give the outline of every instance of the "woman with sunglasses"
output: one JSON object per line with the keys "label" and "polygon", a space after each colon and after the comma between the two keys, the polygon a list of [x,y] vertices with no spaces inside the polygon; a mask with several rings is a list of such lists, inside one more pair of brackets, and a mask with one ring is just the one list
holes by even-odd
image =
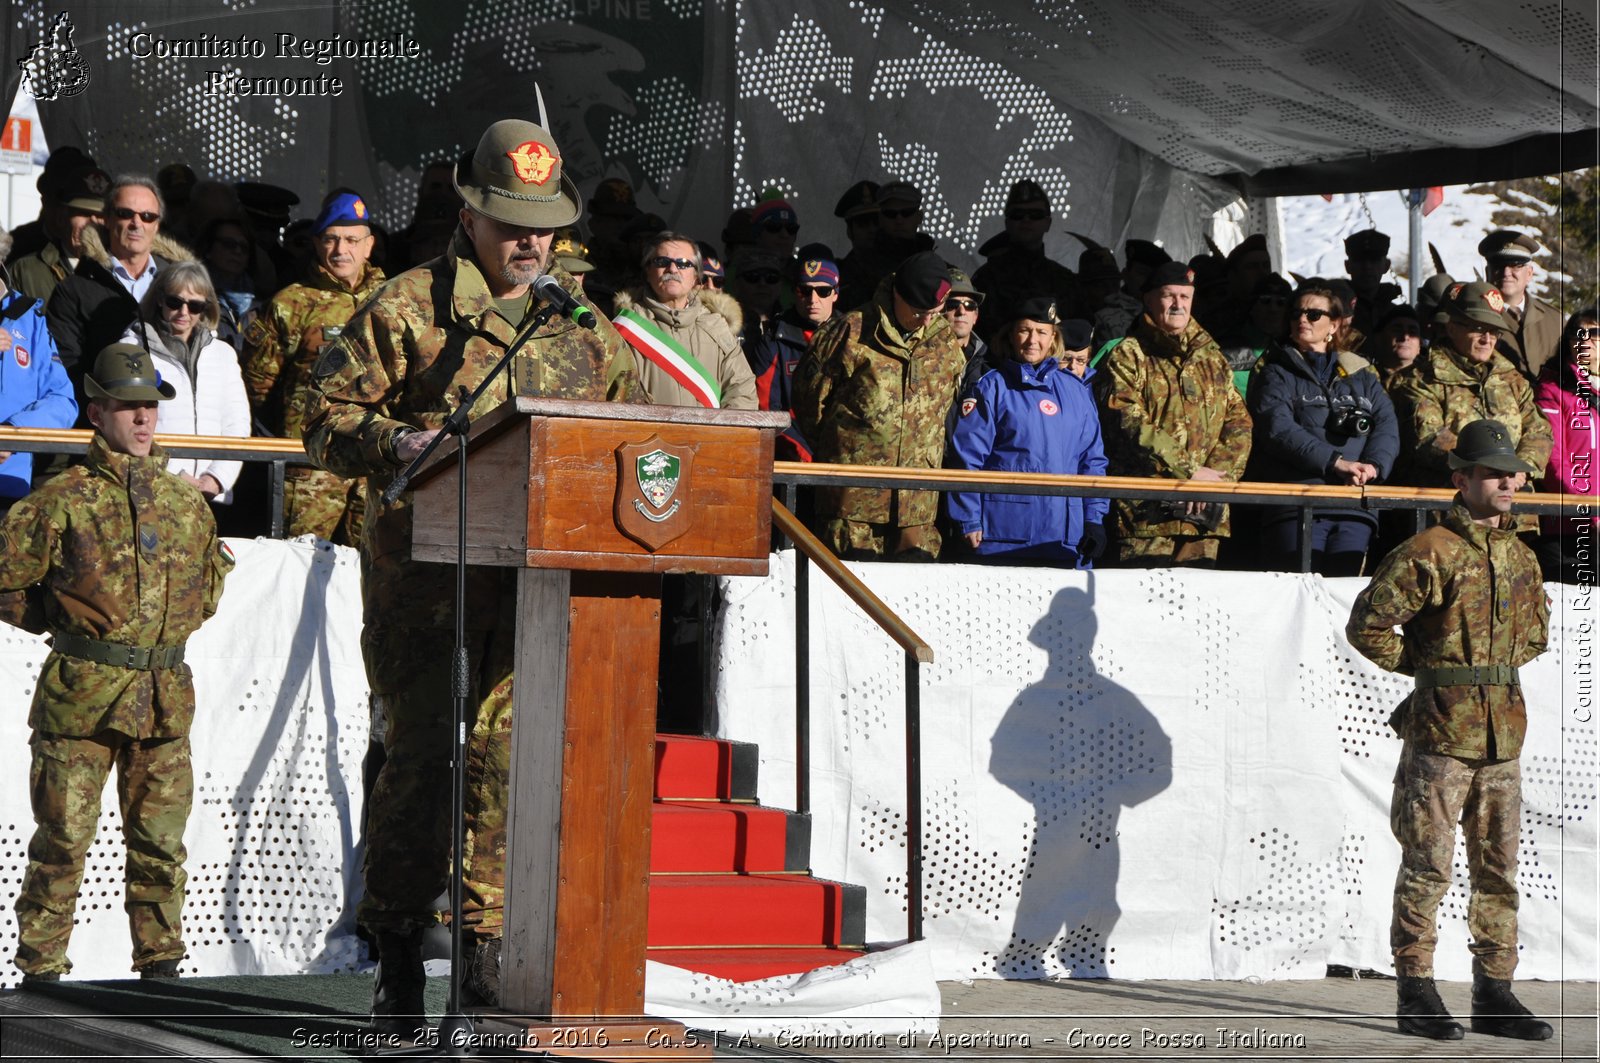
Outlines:
{"label": "woman with sunglasses", "polygon": [[[1571,315],[1562,333],[1558,356],[1544,363],[1535,391],[1537,403],[1553,429],[1553,448],[1540,490],[1595,497],[1599,472],[1594,465],[1600,445],[1600,307],[1590,306]],[[1541,535],[1536,549],[1546,580],[1593,585],[1597,582],[1596,556],[1599,551],[1600,506],[1591,505],[1589,513],[1570,516],[1547,515],[1541,518]]]}
{"label": "woman with sunglasses", "polygon": [[[216,336],[220,313],[216,292],[204,265],[192,260],[165,265],[156,275],[141,304],[143,320],[126,338],[149,349],[161,378],[176,387],[176,398],[160,404],[157,433],[248,437],[251,433],[250,410],[235,350]],[[230,504],[243,463],[218,459],[172,458],[168,469],[200,490],[214,505]]]}
{"label": "woman with sunglasses", "polygon": [[[1396,414],[1375,370],[1361,357],[1337,350],[1334,340],[1347,309],[1343,299],[1320,278],[1307,279],[1294,291],[1281,339],[1266,351],[1248,389],[1247,404],[1253,419],[1254,441],[1245,480],[1355,486],[1384,481],[1392,470],[1400,448]],[[1326,576],[1358,576],[1376,524],[1375,517],[1362,509],[1313,509],[1311,570]],[[1268,569],[1298,571],[1301,548],[1298,507],[1270,507],[1261,513],[1261,542]]]}

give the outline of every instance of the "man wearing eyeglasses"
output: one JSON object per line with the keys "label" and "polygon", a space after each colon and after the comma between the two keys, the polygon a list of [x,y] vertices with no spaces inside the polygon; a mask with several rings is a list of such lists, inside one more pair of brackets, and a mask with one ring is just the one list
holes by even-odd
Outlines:
{"label": "man wearing eyeglasses", "polygon": [[[374,243],[367,206],[361,196],[345,189],[330,193],[313,225],[316,263],[305,280],[282,289],[246,334],[242,371],[254,418],[268,435],[302,439],[310,411],[312,369],[323,347],[336,339],[357,308],[375,293],[385,280],[384,272],[369,261]],[[309,534],[351,548],[360,546],[364,488],[362,482],[304,465],[289,465],[284,478],[284,517],[287,536]]]}
{"label": "man wearing eyeglasses", "polygon": [[194,258],[188,250],[161,235],[160,226],[164,208],[155,181],[145,175],[119,176],[105,193],[105,226],[89,225],[82,230],[83,253],[73,273],[59,284],[46,307],[47,322],[57,342],[62,363],[73,382],[81,411],[88,405],[82,382],[85,367],[80,364],[86,352],[96,352],[118,341],[139,319],[139,303],[158,270],[170,262]]}
{"label": "man wearing eyeglasses", "polygon": [[1013,321],[1015,307],[1040,296],[1052,299],[1065,316],[1079,316],[1083,299],[1077,276],[1071,269],[1045,255],[1044,238],[1052,224],[1051,202],[1043,187],[1031,179],[1015,181],[1008,194],[1004,215],[1006,240],[1003,249],[975,272],[973,282],[989,299],[989,319],[996,322]]}
{"label": "man wearing eyeglasses", "polygon": [[[957,396],[966,360],[942,310],[951,288],[948,268],[936,253],[926,252],[909,257],[881,284],[872,303],[823,325],[795,374],[793,413],[818,462],[938,469],[945,455],[945,416]],[[938,496],[936,492],[871,488],[818,489],[815,507],[819,537],[841,557],[861,559],[935,560],[942,542],[937,526]]]}
{"label": "man wearing eyeglasses", "polygon": [[1489,234],[1477,247],[1486,262],[1485,276],[1489,283],[1497,287],[1506,302],[1505,314],[1509,327],[1500,339],[1499,350],[1532,382],[1537,380],[1540,370],[1558,352],[1563,325],[1562,313],[1551,304],[1534,296],[1529,288],[1536,271],[1531,258],[1541,251],[1540,243],[1531,236],[1508,229],[1500,229]]}

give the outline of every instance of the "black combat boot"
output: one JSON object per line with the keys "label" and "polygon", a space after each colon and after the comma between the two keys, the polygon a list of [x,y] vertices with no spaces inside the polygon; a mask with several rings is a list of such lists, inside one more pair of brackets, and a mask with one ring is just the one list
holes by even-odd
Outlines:
{"label": "black combat boot", "polygon": [[1461,1025],[1453,1020],[1440,999],[1434,981],[1431,977],[1400,976],[1397,981],[1398,989],[1397,1023],[1400,1033],[1440,1040],[1462,1040],[1465,1031]]}
{"label": "black combat boot", "polygon": [[31,984],[52,983],[61,981],[61,972],[54,971],[39,973],[23,972],[21,979],[21,986],[27,986]]}
{"label": "black combat boot", "polygon": [[461,999],[464,1006],[479,1008],[498,1008],[500,1004],[501,956],[501,938],[486,938],[477,940],[464,958],[464,969],[461,981]]}
{"label": "black combat boot", "polygon": [[1545,1040],[1553,1037],[1553,1029],[1551,1025],[1535,1017],[1512,993],[1510,980],[1493,979],[1478,974],[1473,982],[1471,1028],[1472,1032],[1523,1040]]}
{"label": "black combat boot", "polygon": [[409,1041],[415,1040],[426,1021],[424,998],[425,976],[421,951],[423,933],[418,929],[407,934],[380,931],[377,936],[378,967],[376,972],[372,1008],[372,1032],[383,1035],[395,1035]]}
{"label": "black combat boot", "polygon": [[180,974],[180,961],[176,959],[169,959],[155,961],[140,969],[139,974],[141,979],[177,979]]}

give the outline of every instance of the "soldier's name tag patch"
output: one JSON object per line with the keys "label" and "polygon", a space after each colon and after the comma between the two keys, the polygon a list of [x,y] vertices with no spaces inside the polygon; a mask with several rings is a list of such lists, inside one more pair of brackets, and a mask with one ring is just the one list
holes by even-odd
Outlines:
{"label": "soldier's name tag patch", "polygon": [[338,342],[325,345],[313,369],[313,377],[319,380],[332,376],[347,366],[349,362],[349,358],[345,344]]}
{"label": "soldier's name tag patch", "polygon": [[1042,413],[1048,416],[1053,416],[1059,414],[1059,407],[1052,399],[1042,399],[1038,407]]}
{"label": "soldier's name tag patch", "polygon": [[961,416],[964,417],[973,412],[977,405],[977,400],[973,398],[967,398],[962,401],[961,406]]}

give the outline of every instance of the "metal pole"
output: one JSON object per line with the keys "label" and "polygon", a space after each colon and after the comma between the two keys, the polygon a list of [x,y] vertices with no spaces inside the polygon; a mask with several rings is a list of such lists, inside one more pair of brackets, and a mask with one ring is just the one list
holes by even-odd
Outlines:
{"label": "metal pole", "polygon": [[907,651],[905,679],[906,787],[907,903],[908,941],[918,941],[923,938],[922,913],[923,900],[922,863],[922,806],[920,760],[920,676],[915,655]]}
{"label": "metal pole", "polygon": [[1412,306],[1416,305],[1418,290],[1421,284],[1424,244],[1422,233],[1422,203],[1426,190],[1420,188],[1410,189],[1407,197],[1409,228],[1409,296],[1408,301]]}
{"label": "metal pole", "polygon": [[1299,528],[1299,571],[1303,573],[1311,572],[1312,556],[1312,529],[1313,521],[1312,510],[1309,505],[1302,505],[1299,510],[1298,518]]}
{"label": "metal pole", "polygon": [[810,737],[810,684],[809,669],[810,647],[809,598],[809,559],[797,548],[795,554],[795,618],[796,627],[795,636],[796,700],[795,711],[796,748],[795,761],[796,779],[795,812],[808,816],[810,809],[809,763]]}

